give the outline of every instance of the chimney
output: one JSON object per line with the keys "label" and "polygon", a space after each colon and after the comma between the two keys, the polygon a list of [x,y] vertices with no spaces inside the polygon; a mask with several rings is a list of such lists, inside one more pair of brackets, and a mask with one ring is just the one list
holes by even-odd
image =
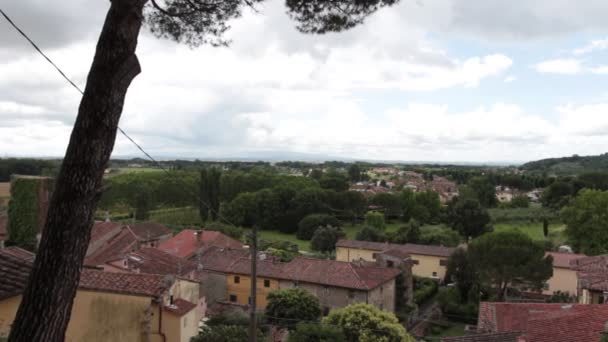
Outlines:
{"label": "chimney", "polygon": [[197,241],[200,243],[202,240],[203,231],[201,230],[197,230],[195,234],[197,237]]}

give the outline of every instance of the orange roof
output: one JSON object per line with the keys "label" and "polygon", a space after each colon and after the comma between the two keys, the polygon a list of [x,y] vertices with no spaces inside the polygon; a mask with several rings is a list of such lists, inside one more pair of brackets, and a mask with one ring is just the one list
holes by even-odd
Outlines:
{"label": "orange roof", "polygon": [[31,252],[16,246],[12,246],[1,249],[0,248],[0,253],[6,254],[25,261],[33,261],[35,258],[35,254]]}
{"label": "orange roof", "polygon": [[604,329],[604,324],[608,315],[608,305],[567,304],[559,303],[497,303],[481,302],[478,321],[478,330],[490,332],[503,332],[516,331],[521,332],[521,341],[530,342],[576,342],[599,341],[600,335]]}
{"label": "orange roof", "polygon": [[178,316],[182,316],[188,313],[194,309],[197,305],[189,301],[180,298],[173,300],[173,304],[167,305],[164,308],[165,310],[174,314]]}
{"label": "orange roof", "polygon": [[243,247],[242,243],[219,232],[215,231],[199,231],[191,229],[187,229],[182,231],[170,239],[160,244],[158,248],[173,255],[184,258],[190,258],[202,247],[216,246],[223,248],[231,248],[238,249]]}
{"label": "orange roof", "polygon": [[137,241],[135,236],[128,227],[127,227],[118,234],[114,236],[106,242],[94,252],[85,259],[85,265],[98,266],[106,263],[114,258],[122,256],[127,253],[133,251],[137,248]]}
{"label": "orange roof", "polygon": [[551,255],[553,258],[553,267],[564,268],[573,269],[572,262],[574,260],[580,259],[586,257],[586,255],[580,254],[567,253],[553,252],[546,252],[546,255]]}
{"label": "orange roof", "polygon": [[166,275],[185,275],[196,269],[196,263],[180,258],[155,248],[144,248],[137,251],[129,253],[125,257],[129,269],[135,269],[142,273]]}

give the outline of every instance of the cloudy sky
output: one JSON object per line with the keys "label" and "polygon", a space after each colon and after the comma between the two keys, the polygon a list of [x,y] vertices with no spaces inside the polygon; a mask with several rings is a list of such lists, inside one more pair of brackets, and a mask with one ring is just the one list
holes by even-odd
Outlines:
{"label": "cloudy sky", "polygon": [[[229,48],[191,48],[156,39],[144,30],[137,51],[143,71],[130,87],[120,125],[153,155],[164,157],[221,158],[290,154],[295,159],[306,155],[359,159],[418,161],[521,161],[575,154],[600,154],[608,151],[608,1],[602,0],[403,0],[396,6],[381,10],[368,19],[365,24],[345,33],[306,37],[295,30],[281,0],[269,0],[259,7],[259,13],[248,13],[234,22],[228,36],[233,42]],[[0,156],[63,156],[81,97],[0,16]],[[109,1],[67,0],[50,4],[41,0],[0,1],[0,7],[19,24],[76,83],[83,86]],[[113,156],[139,156],[137,150],[124,138],[119,136]]]}

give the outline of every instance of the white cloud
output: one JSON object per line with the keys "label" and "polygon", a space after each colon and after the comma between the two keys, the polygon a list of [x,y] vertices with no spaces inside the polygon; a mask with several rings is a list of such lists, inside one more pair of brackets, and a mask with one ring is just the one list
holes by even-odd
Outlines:
{"label": "white cloud", "polygon": [[595,51],[608,49],[608,38],[604,39],[602,39],[594,40],[587,45],[583,47],[575,49],[573,52],[574,55],[581,55],[588,54]]}
{"label": "white cloud", "polygon": [[542,73],[551,73],[572,75],[580,73],[584,70],[583,69],[581,61],[576,59],[553,59],[541,62],[535,65],[536,71]]}
{"label": "white cloud", "polygon": [[608,65],[601,65],[603,66],[594,67],[589,69],[591,73],[596,74],[604,75],[608,74]]}
{"label": "white cloud", "polygon": [[505,83],[509,83],[513,82],[517,80],[517,77],[513,76],[507,76],[504,80]]}

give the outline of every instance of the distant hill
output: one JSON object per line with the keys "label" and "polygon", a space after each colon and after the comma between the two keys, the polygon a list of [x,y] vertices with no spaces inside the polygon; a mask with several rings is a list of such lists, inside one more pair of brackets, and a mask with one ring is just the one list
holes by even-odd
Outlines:
{"label": "distant hill", "polygon": [[529,171],[545,172],[549,174],[562,175],[574,175],[587,172],[596,171],[608,171],[608,153],[596,156],[580,156],[576,155],[569,157],[555,158],[545,159],[537,161],[529,162],[521,166],[521,169]]}

